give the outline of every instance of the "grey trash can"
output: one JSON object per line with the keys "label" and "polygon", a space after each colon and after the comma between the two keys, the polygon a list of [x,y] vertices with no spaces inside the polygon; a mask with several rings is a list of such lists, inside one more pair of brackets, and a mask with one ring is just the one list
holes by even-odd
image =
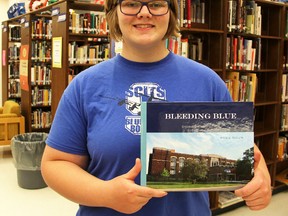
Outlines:
{"label": "grey trash can", "polygon": [[21,188],[30,189],[38,189],[43,188],[47,186],[43,179],[41,172],[41,162],[44,149],[46,144],[45,142],[48,136],[48,133],[38,133],[35,132],[31,133],[27,133],[21,134],[14,136],[11,140],[11,150],[14,164],[17,170],[17,178],[18,184]]}

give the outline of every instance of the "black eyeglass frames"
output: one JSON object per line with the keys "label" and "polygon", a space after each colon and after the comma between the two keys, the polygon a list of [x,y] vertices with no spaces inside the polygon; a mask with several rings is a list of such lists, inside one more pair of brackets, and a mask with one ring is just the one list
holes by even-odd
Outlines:
{"label": "black eyeglass frames", "polygon": [[134,0],[119,0],[120,10],[123,14],[130,16],[135,16],[140,12],[144,5],[145,6],[147,7],[150,14],[156,16],[161,16],[167,14],[169,10],[170,6],[170,2],[166,0],[157,0],[145,2]]}

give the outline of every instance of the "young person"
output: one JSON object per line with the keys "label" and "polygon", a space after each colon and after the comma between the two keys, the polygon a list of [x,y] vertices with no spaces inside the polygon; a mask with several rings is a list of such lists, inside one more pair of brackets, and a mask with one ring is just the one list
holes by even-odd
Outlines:
{"label": "young person", "polygon": [[[210,215],[208,192],[181,192],[167,193],[163,191],[145,187],[139,185],[139,175],[141,167],[140,154],[140,102],[144,100],[189,101],[232,101],[225,85],[218,75],[207,67],[191,60],[171,53],[165,46],[165,38],[178,35],[177,14],[177,0],[158,0],[154,1],[124,0],[107,0],[105,6],[111,37],[123,41],[123,49],[120,55],[92,67],[77,75],[65,91],[59,104],[48,139],[42,162],[42,174],[47,184],[53,189],[68,199],[80,204],[77,215],[86,216],[90,215],[113,216],[130,214],[140,216],[156,216],[177,215],[186,216],[199,215],[203,216]],[[271,199],[270,179],[265,162],[258,148],[255,146],[255,177],[244,187],[234,192],[239,196],[243,197],[250,208],[256,210],[266,207]]]}

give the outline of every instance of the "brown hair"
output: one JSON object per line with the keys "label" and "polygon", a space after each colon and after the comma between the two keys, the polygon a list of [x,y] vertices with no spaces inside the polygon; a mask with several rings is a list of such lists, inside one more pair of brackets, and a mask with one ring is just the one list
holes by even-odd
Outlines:
{"label": "brown hair", "polygon": [[[119,26],[117,12],[116,7],[118,4],[118,0],[106,0],[105,3],[105,9],[107,22],[109,26],[109,30],[110,36],[111,38],[116,40],[117,41],[121,41],[122,37],[122,33]],[[162,39],[166,39],[170,37],[170,36],[174,36],[178,37],[179,35],[178,14],[178,5],[177,0],[170,0],[170,16],[169,25],[166,33]]]}

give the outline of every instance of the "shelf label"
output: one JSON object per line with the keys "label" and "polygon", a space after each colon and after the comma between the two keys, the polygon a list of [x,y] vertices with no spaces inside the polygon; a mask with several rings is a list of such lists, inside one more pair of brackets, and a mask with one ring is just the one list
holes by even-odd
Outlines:
{"label": "shelf label", "polygon": [[2,50],[2,65],[5,66],[6,66],[6,50]]}
{"label": "shelf label", "polygon": [[24,17],[20,19],[20,24],[21,24],[25,23],[26,19]]}
{"label": "shelf label", "polygon": [[59,14],[60,13],[60,9],[58,6],[57,8],[53,8],[51,14],[51,16],[55,16]]}
{"label": "shelf label", "polygon": [[27,20],[24,24],[24,28],[28,28],[29,26],[29,22]]}
{"label": "shelf label", "polygon": [[52,38],[52,67],[57,68],[62,68],[62,37],[56,37]]}
{"label": "shelf label", "polygon": [[66,13],[62,14],[61,13],[58,17],[57,23],[58,22],[62,22],[66,21]]}
{"label": "shelf label", "polygon": [[7,32],[7,26],[2,25],[2,32]]}

